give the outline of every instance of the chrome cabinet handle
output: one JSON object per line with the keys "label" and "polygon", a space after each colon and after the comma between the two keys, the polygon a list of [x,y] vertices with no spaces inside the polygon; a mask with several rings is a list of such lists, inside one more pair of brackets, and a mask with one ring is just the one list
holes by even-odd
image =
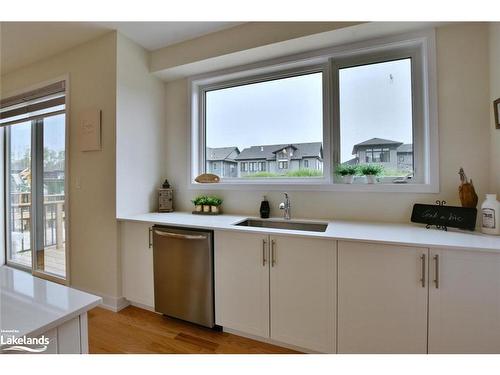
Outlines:
{"label": "chrome cabinet handle", "polygon": [[434,281],[436,289],[440,288],[439,287],[439,255],[437,254],[433,256],[435,263],[435,272]]}
{"label": "chrome cabinet handle", "polygon": [[160,236],[173,238],[191,240],[196,240],[207,239],[207,236],[201,235],[186,235],[168,232],[158,231],[160,230],[155,230],[154,232],[155,234]]}
{"label": "chrome cabinet handle", "polygon": [[148,248],[152,248],[152,234],[153,228],[151,227],[149,228],[148,239]]}
{"label": "chrome cabinet handle", "polygon": [[424,254],[422,254],[420,258],[421,260],[421,277],[420,282],[421,280],[421,285],[424,289],[425,287],[425,281],[426,259],[426,255]]}
{"label": "chrome cabinet handle", "polygon": [[266,264],[266,248],[267,242],[264,238],[262,241],[262,265],[265,266]]}
{"label": "chrome cabinet handle", "polygon": [[271,266],[274,267],[276,263],[275,248],[275,240],[271,240]]}

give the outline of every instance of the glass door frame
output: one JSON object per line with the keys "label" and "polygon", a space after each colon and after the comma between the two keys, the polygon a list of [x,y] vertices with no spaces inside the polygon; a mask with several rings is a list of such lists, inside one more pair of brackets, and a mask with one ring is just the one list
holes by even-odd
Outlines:
{"label": "glass door frame", "polygon": [[[37,205],[39,189],[40,190],[37,176],[43,169],[43,119],[50,116],[41,116],[31,120],[31,210],[30,214],[31,236],[30,247],[31,245],[31,268],[9,260],[9,249],[11,241],[10,221],[9,217],[10,213],[10,166],[10,127],[15,125],[6,126],[4,129],[4,163],[3,167],[4,177],[4,229],[4,246],[5,264],[10,267],[30,272],[34,276],[65,285],[70,285],[70,239],[69,224],[70,220],[69,191],[69,95],[69,75],[65,76],[38,84],[21,91],[28,91],[61,81],[65,81],[65,107],[64,111],[65,119],[65,142],[64,179],[64,202],[65,218],[64,222],[65,242],[65,278],[37,269],[36,248],[36,237],[40,231],[36,229],[39,221],[40,209]],[[42,203],[41,221],[44,229],[43,216],[43,205]],[[43,178],[42,176],[41,191],[43,197]],[[42,167],[39,171],[36,168],[40,162]],[[42,131],[36,130],[41,127]]]}

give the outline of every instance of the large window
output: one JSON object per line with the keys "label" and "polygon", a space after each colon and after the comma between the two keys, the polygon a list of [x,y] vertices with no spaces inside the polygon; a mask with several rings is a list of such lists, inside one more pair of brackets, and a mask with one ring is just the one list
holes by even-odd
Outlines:
{"label": "large window", "polygon": [[[238,150],[221,163],[237,163],[241,166],[233,176],[222,178],[222,184],[264,184],[268,186],[282,184],[321,185],[328,190],[338,188],[341,181],[336,177],[335,170],[344,165],[357,165],[378,164],[384,168],[376,186],[370,186],[363,190],[383,190],[379,185],[395,185],[391,191],[437,191],[437,135],[433,100],[435,93],[434,81],[433,36],[424,33],[422,37],[390,44],[369,45],[348,47],[330,53],[323,51],[309,60],[290,61],[290,65],[282,64],[279,69],[272,65],[261,67],[262,74],[240,71],[226,76],[222,74],[192,80],[192,151],[191,155],[192,177],[204,172],[207,149]],[[363,185],[366,179],[361,176],[355,178],[353,185]],[[352,187],[340,186],[345,191]]]}
{"label": "large window", "polygon": [[45,92],[41,89],[32,93],[26,94],[25,98],[36,97],[19,101],[14,98],[2,102],[0,124],[5,127],[5,134],[6,224],[7,239],[6,244],[7,264],[29,269],[35,274],[65,280],[67,272],[66,265],[66,143],[65,98],[65,86],[62,81],[56,91]]}
{"label": "large window", "polygon": [[[284,76],[258,77],[246,84],[225,84],[204,88],[203,95],[206,110],[204,114],[205,152],[207,159],[214,151],[223,154],[222,150],[238,148],[239,154],[235,156],[227,154],[222,162],[241,161],[240,173],[231,179],[253,179],[320,178],[324,175],[321,169],[300,168],[303,157],[316,157],[319,163],[323,163],[323,69],[311,69],[286,74]],[[288,168],[289,163],[294,168]]]}
{"label": "large window", "polygon": [[400,164],[398,156],[405,152],[412,160],[413,152],[413,132],[414,126],[412,110],[412,58],[408,57],[396,60],[371,62],[369,58],[366,63],[359,64],[364,60],[347,61],[338,69],[339,81],[340,143],[341,159],[340,164],[378,164],[383,166],[385,182],[391,183],[390,177],[407,177],[410,181],[414,176],[413,160]]}

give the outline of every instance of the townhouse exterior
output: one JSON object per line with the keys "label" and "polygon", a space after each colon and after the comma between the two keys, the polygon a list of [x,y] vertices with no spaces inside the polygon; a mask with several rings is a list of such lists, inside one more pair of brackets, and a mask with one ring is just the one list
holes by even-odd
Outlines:
{"label": "townhouse exterior", "polygon": [[245,177],[260,172],[266,172],[279,175],[284,175],[288,172],[303,169],[322,171],[323,167],[323,150],[321,142],[314,142],[310,143],[280,144],[253,146],[243,149],[236,159],[238,163],[238,177]]}
{"label": "townhouse exterior", "polygon": [[411,172],[413,169],[413,144],[405,144],[402,142],[378,138],[373,138],[354,145],[353,148],[352,153],[355,157],[344,163],[353,165],[358,164],[377,164],[381,165],[387,170],[394,170]]}
{"label": "townhouse exterior", "polygon": [[237,147],[233,147],[213,148],[206,147],[206,169],[207,173],[211,173],[223,178],[226,177],[238,177],[238,164],[236,160],[241,151]]}

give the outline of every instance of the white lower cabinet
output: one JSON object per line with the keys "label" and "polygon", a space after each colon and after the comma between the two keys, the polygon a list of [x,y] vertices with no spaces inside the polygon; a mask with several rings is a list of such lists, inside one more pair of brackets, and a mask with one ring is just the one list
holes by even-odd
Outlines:
{"label": "white lower cabinet", "polygon": [[270,337],[275,340],[316,351],[327,353],[335,353],[336,269],[336,242],[331,240],[311,239],[300,237],[271,236],[271,259],[270,288],[271,312]]}
{"label": "white lower cabinet", "polygon": [[40,353],[45,354],[88,354],[88,335],[87,314],[84,313],[40,335],[37,335],[38,338],[44,337],[50,339],[46,349]]}
{"label": "white lower cabinet", "polygon": [[338,241],[338,353],[427,353],[427,257],[428,249],[368,243]]}
{"label": "white lower cabinet", "polygon": [[437,249],[431,249],[429,266],[431,282],[429,286],[429,353],[500,353],[500,254],[474,251],[468,251]]}
{"label": "white lower cabinet", "polygon": [[121,258],[122,280],[123,296],[128,300],[134,303],[154,308],[154,291],[153,268],[153,252],[151,246],[152,241],[150,231],[152,224],[129,222],[120,222],[120,236]]}
{"label": "white lower cabinet", "polygon": [[244,234],[233,232],[215,232],[214,260],[215,278],[215,310],[216,324],[254,335],[265,337],[269,337],[269,279],[268,252],[267,244],[268,236],[259,234]]}
{"label": "white lower cabinet", "polygon": [[215,232],[215,295],[216,323],[224,327],[274,340],[313,351],[335,353],[336,274],[336,242],[331,240],[313,239],[285,236],[272,236],[231,232]]}

